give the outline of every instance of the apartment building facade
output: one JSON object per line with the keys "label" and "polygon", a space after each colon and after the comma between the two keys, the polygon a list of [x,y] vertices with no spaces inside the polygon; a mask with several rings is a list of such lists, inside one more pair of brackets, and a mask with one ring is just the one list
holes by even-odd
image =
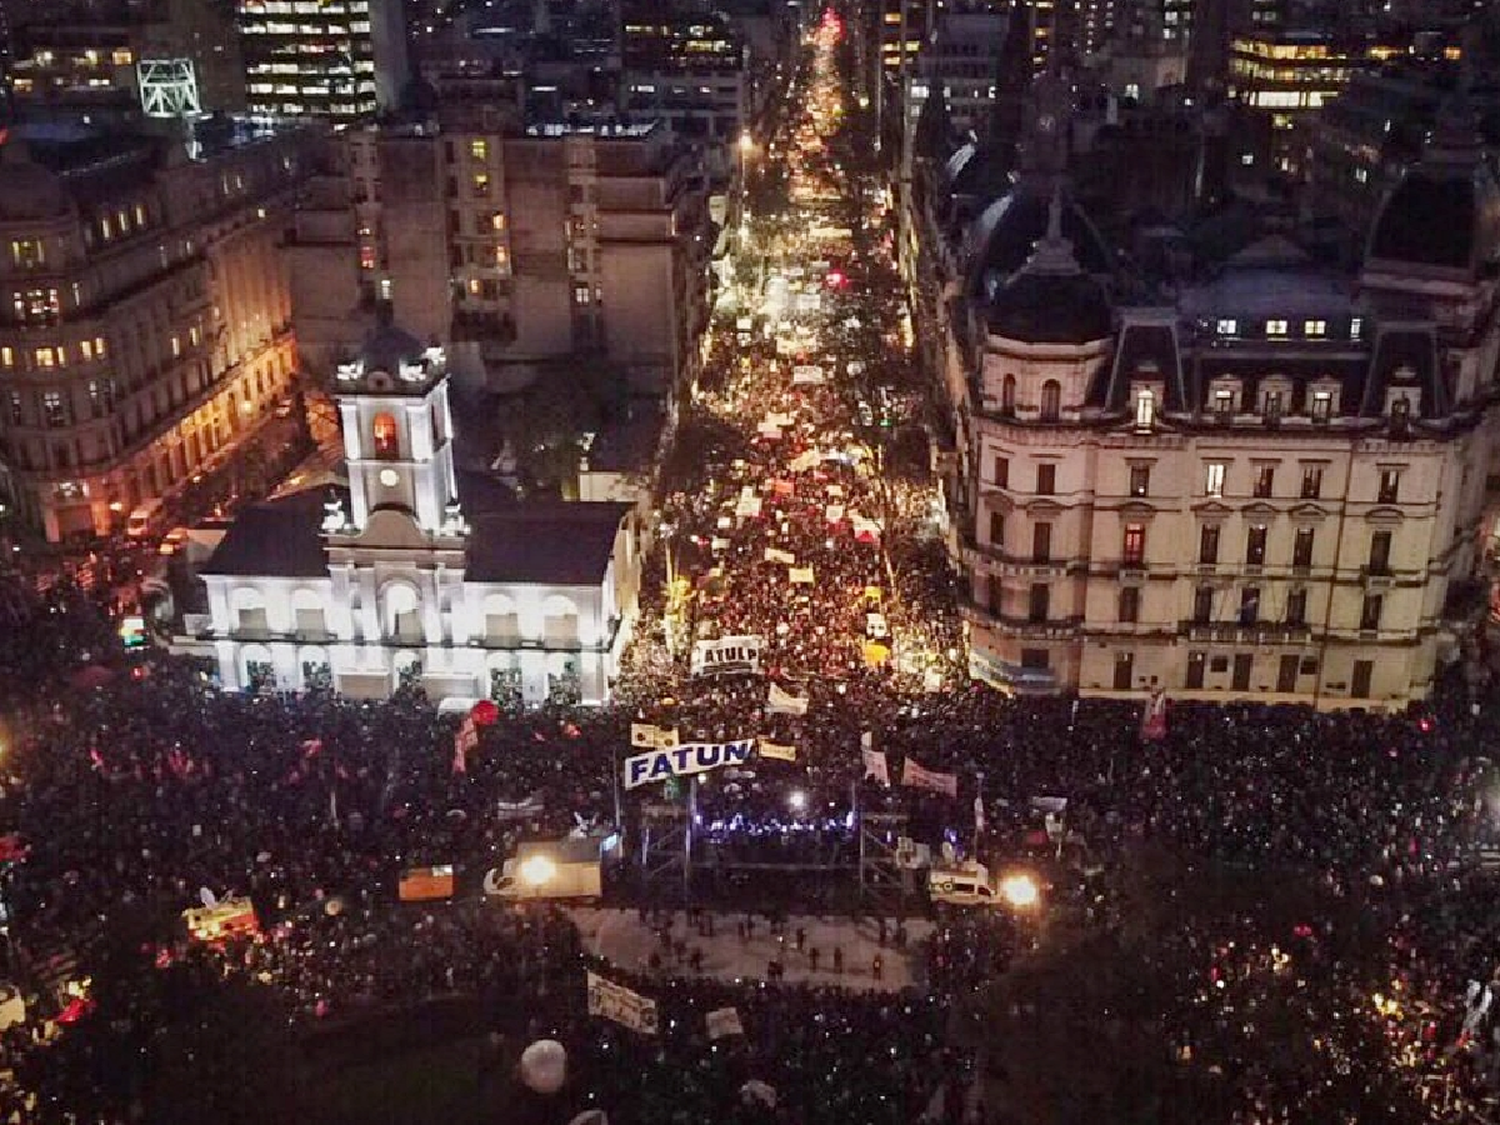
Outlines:
{"label": "apartment building facade", "polygon": [[708,313],[708,267],[712,244],[700,155],[661,124],[598,126],[533,125],[514,131],[463,120],[447,125],[409,125],[351,130],[344,137],[352,225],[317,219],[331,230],[352,231],[352,244],[329,245],[325,254],[310,254],[296,284],[309,290],[309,307],[323,292],[322,269],[343,284],[351,254],[357,257],[361,298],[366,305],[389,300],[399,321],[420,338],[444,343],[457,378],[496,385],[526,381],[538,364],[574,355],[597,356],[625,369],[637,393],[660,394],[693,378]]}
{"label": "apartment building facade", "polygon": [[198,149],[199,159],[188,159],[182,145],[147,136],[105,135],[80,129],[11,141],[0,156],[0,281],[7,297],[0,309],[0,458],[6,466],[8,495],[22,518],[43,530],[49,540],[119,531],[135,506],[174,490],[244,431],[257,427],[298,367],[290,324],[290,294],[279,246],[303,168],[305,132],[244,127]]}

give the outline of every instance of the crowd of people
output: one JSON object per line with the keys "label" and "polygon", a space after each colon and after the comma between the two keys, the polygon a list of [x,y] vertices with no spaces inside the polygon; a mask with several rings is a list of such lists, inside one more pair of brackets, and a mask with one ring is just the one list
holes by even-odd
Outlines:
{"label": "crowd of people", "polygon": [[[468,997],[478,1025],[516,1046],[545,1036],[568,1046],[572,1075],[559,1103],[514,1103],[549,1124],[591,1107],[626,1125],[961,1121],[1003,1104],[1006,1043],[966,1040],[954,1021],[993,1005],[1036,1022],[1074,997],[1003,989],[1065,932],[1100,959],[1132,950],[1135,983],[1177,1078],[1192,1077],[1194,1121],[1476,1121],[1500,1090],[1499,882],[1481,861],[1500,824],[1495,769],[1479,752],[1500,734],[1500,702],[1463,684],[1419,715],[1319,714],[1296,707],[1172,705],[1164,737],[1142,741],[1136,703],[1009,698],[961,682],[958,622],[926,532],[923,492],[887,477],[885,420],[902,425],[907,398],[878,394],[852,366],[882,344],[894,318],[855,235],[818,239],[794,228],[769,253],[776,268],[803,262],[806,301],[748,345],[722,343],[704,393],[683,424],[715,435],[663,504],[668,550],[687,587],[650,604],[614,705],[511,713],[484,729],[463,773],[452,770],[455,723],[406,693],[388,702],[220,693],[195,669],[163,660],[83,692],[55,674],[8,701],[15,715],[0,772],[0,905],[7,923],[8,968],[29,1011],[3,1038],[14,1082],[0,1086],[0,1122],[179,1120],[148,1084],[126,1084],[67,1044],[172,1007],[129,1003],[162,974],[191,969],[196,984],[267,993],[277,1030],[309,1037],[444,997]],[[592,960],[564,911],[484,900],[478,882],[526,837],[547,838],[613,823],[632,723],[651,723],[697,742],[757,737],[795,748],[791,756],[700,776],[689,797],[703,859],[720,867],[769,862],[828,867],[811,880],[845,879],[865,816],[885,811],[924,844],[1014,862],[1037,833],[1035,798],[1061,810],[1080,856],[1048,867],[1047,928],[1007,912],[946,916],[916,955],[923,988],[899,993],[709,979],[682,956],[649,971]],[[867,184],[841,176],[840,126],[850,104],[832,64],[838,31],[825,23],[786,147],[792,205],[806,228],[879,209]],[[99,632],[83,609],[63,605],[28,619],[27,633],[53,663],[90,663]],[[590,969],[657,1001],[659,1032],[647,1036],[587,1014],[583,976]],[[693,678],[687,671],[694,642],[732,634],[764,638],[759,675]],[[258,932],[202,945],[183,930],[182,910],[237,896],[254,903]],[[442,864],[458,871],[454,903],[400,904],[396,889],[403,870]],[[1147,883],[1132,858],[1159,851],[1184,864],[1186,882]],[[905,760],[956,777],[954,795],[898,784]],[[776,899],[788,880],[774,871],[737,880],[745,907]],[[659,886],[621,874],[610,891],[644,907],[672,906]],[[1229,887],[1224,911],[1194,900],[1194,880]],[[711,1037],[707,1014],[734,1008],[740,1031]],[[894,786],[871,774],[862,749],[881,753]],[[800,702],[766,713],[770,683]],[[628,844],[644,800],[623,800]],[[224,1077],[253,1092],[254,1074]]]}

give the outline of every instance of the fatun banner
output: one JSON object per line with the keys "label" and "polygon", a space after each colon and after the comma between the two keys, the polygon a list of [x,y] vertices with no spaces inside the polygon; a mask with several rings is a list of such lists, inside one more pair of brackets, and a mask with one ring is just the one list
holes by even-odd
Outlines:
{"label": "fatun banner", "polygon": [[691,743],[629,757],[624,761],[624,782],[627,789],[663,781],[673,777],[686,776],[706,772],[723,766],[747,763],[756,744],[756,739],[751,738],[723,743]]}
{"label": "fatun banner", "polygon": [[655,1035],[658,1030],[657,1006],[654,1001],[590,971],[587,975],[587,1002],[589,1015],[603,1017],[642,1034]]}

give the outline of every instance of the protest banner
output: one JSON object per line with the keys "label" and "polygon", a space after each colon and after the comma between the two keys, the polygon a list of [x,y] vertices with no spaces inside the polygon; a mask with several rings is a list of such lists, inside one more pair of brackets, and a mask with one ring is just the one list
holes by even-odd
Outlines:
{"label": "protest banner", "polygon": [[783,689],[773,681],[769,686],[768,698],[765,710],[771,714],[784,714],[803,717],[807,714],[810,702],[808,698]]}
{"label": "protest banner", "polygon": [[782,744],[770,741],[763,738],[759,741],[759,752],[760,758],[790,762],[795,762],[797,758],[797,747],[793,744]]}
{"label": "protest banner", "polygon": [[727,1007],[708,1012],[704,1018],[709,1039],[712,1041],[736,1035],[744,1035],[743,1025],[737,1009],[733,1007]]}
{"label": "protest banner", "polygon": [[760,636],[739,635],[695,642],[690,663],[692,676],[725,674],[758,673],[764,641]]}
{"label": "protest banner", "polygon": [[723,743],[690,743],[670,748],[657,750],[627,758],[624,763],[624,782],[627,789],[663,781],[671,778],[703,773],[723,766],[746,763],[756,744],[754,737]]}
{"label": "protest banner", "polygon": [[904,763],[902,782],[904,786],[918,788],[955,797],[957,792],[957,775],[925,769],[909,756]]}
{"label": "protest banner", "polygon": [[587,972],[587,1003],[589,1015],[606,1018],[641,1034],[655,1035],[659,1029],[656,1002],[592,972]]}

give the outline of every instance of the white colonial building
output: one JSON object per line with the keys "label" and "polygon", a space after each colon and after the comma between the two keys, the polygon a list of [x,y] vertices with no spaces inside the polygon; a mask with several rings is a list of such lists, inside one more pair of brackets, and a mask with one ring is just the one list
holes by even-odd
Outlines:
{"label": "white colonial building", "polygon": [[405,682],[422,686],[432,699],[485,697],[536,704],[552,699],[605,700],[636,609],[641,554],[634,510],[624,503],[512,503],[464,515],[450,446],[453,432],[444,352],[388,325],[372,334],[359,359],[339,367],[335,392],[341,414],[349,474],[349,493],[304,492],[256,506],[241,514],[200,572],[207,589],[208,615],[190,616],[178,650],[214,656],[227,689],[301,690],[320,686],[361,697],[383,697]]}

